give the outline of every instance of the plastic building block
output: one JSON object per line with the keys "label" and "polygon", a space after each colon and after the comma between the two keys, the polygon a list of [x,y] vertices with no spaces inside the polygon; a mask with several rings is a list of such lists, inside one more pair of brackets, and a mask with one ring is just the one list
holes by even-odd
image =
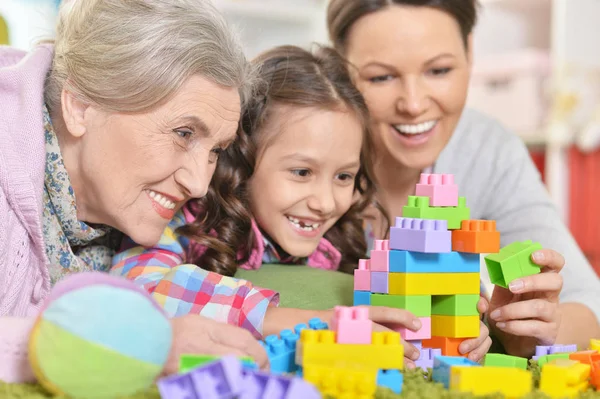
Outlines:
{"label": "plastic building block", "polygon": [[600,361],[599,361],[592,363],[592,367],[590,383],[598,390],[600,387]]}
{"label": "plastic building block", "polygon": [[454,176],[450,174],[421,174],[420,181],[416,186],[415,196],[420,196],[429,197],[431,206],[448,207],[458,206],[458,186],[454,182]]}
{"label": "plastic building block", "polygon": [[422,342],[423,348],[437,348],[441,349],[441,354],[445,356],[450,356],[452,357],[465,356],[469,354],[464,355],[460,353],[458,349],[460,345],[465,339],[463,338],[454,338],[446,337],[432,336],[432,338],[428,340],[425,340]]}
{"label": "plastic building block", "polygon": [[555,364],[547,364],[542,367],[539,390],[552,398],[559,398],[574,397],[588,388],[588,379],[591,373],[591,369],[590,365],[580,363],[575,361],[563,360],[563,362],[559,362]]}
{"label": "plastic building block", "polygon": [[270,370],[272,374],[290,373],[296,370],[295,360],[296,344],[299,339],[299,335],[289,330],[282,330],[279,337],[272,335],[266,337],[264,342],[261,342],[267,353],[270,364]]}
{"label": "plastic building block", "polygon": [[480,273],[389,273],[389,294],[398,295],[442,295],[465,294],[479,294],[480,290]]}
{"label": "plastic building block", "polygon": [[296,354],[296,364],[305,367],[312,364],[333,367],[341,366],[346,367],[355,364],[363,368],[382,369],[395,369],[402,370],[404,365],[403,361],[404,351],[399,333],[393,332],[373,332],[371,345],[341,344],[335,344],[335,333],[329,330],[321,331],[303,330]]}
{"label": "plastic building block", "polygon": [[[313,330],[327,330],[328,328],[328,324],[320,319],[318,318],[313,318],[309,320],[309,328]],[[298,330],[297,333],[299,334]]]}
{"label": "plastic building block", "polygon": [[578,361],[582,363],[592,365],[595,363],[600,361],[600,353],[594,350],[585,351],[575,352],[569,354],[569,359],[572,360]]}
{"label": "plastic building block", "polygon": [[281,376],[276,376],[257,371],[243,370],[241,377],[242,383],[242,393],[235,398],[242,399],[261,399],[265,398],[282,399],[320,399],[321,396],[316,387],[298,377],[293,378]]}
{"label": "plastic building block", "polygon": [[471,367],[457,366],[450,369],[450,390],[459,392],[470,393],[476,396],[480,396],[498,394],[503,395],[508,398],[520,398],[526,395],[532,391],[533,383],[533,377],[531,372],[525,370],[513,368],[497,367]]}
{"label": "plastic building block", "polygon": [[542,248],[541,244],[528,241],[522,242],[514,242],[503,248],[496,254],[491,254],[485,257],[485,261],[489,274],[491,282],[495,285],[507,288],[511,281],[523,277],[540,273],[540,267],[533,262],[531,258],[532,253]]}
{"label": "plastic building block", "polygon": [[340,344],[370,344],[373,330],[373,323],[369,318],[369,309],[365,307],[348,307],[336,306],[334,309],[334,315],[332,321],[332,329],[336,334],[336,342]]}
{"label": "plastic building block", "polygon": [[365,305],[371,305],[372,298],[372,294],[371,292],[359,291],[354,291],[353,304],[354,306]]}
{"label": "plastic building block", "polygon": [[590,339],[590,344],[589,349],[594,350],[596,350],[600,352],[600,339]]}
{"label": "plastic building block", "polygon": [[496,222],[483,220],[464,220],[461,224],[461,229],[452,231],[452,250],[454,251],[481,254],[484,253],[496,253],[500,251],[500,232],[496,230]]}
{"label": "plastic building block", "polygon": [[398,395],[402,392],[403,380],[403,374],[396,370],[380,370],[377,374],[377,386],[388,388]]}
{"label": "plastic building block", "polygon": [[536,361],[540,356],[550,355],[560,353],[571,353],[577,351],[577,344],[571,344],[569,345],[562,345],[540,346],[536,346],[536,350],[535,355],[531,358]]}
{"label": "plastic building block", "polygon": [[430,317],[432,312],[432,295],[413,295],[409,296],[399,295],[393,295],[371,294],[371,306],[383,306],[392,308],[408,310],[417,317]]}
{"label": "plastic building block", "polygon": [[373,249],[370,251],[371,271],[388,272],[389,270],[389,255],[390,249],[389,244],[389,240],[375,240]]}
{"label": "plastic building block", "polygon": [[536,359],[535,359],[540,367],[542,367],[546,364],[555,360],[560,359],[569,359],[569,353],[556,353],[558,354],[554,354],[541,356]]}
{"label": "plastic building block", "polygon": [[390,236],[389,245],[391,250],[403,250],[427,253],[446,253],[451,252],[452,242],[452,233],[447,229],[447,220],[416,219],[397,217],[394,226],[390,228]]}
{"label": "plastic building block", "polygon": [[434,362],[434,358],[438,356],[442,356],[442,352],[440,348],[433,349],[427,348],[423,348],[420,353],[420,357],[415,363],[416,366],[419,367],[425,371],[428,369],[432,369]]}
{"label": "plastic building block", "polygon": [[439,382],[443,384],[446,389],[448,389],[450,384],[450,371],[452,367],[459,366],[466,366],[481,367],[478,363],[468,359],[464,357],[458,357],[438,356],[434,358],[434,365],[433,369],[432,376],[433,381]]}
{"label": "plastic building block", "polygon": [[419,319],[421,322],[422,327],[417,331],[415,332],[399,325],[395,325],[391,323],[385,325],[393,331],[399,332],[404,340],[423,340],[430,339],[432,330],[431,325],[431,317],[420,317]]}
{"label": "plastic building block", "polygon": [[407,341],[417,348],[420,352],[422,348],[422,340],[409,340]]}
{"label": "plastic building block", "polygon": [[413,273],[480,273],[480,254],[470,254],[454,252],[435,254],[393,250],[389,254],[389,266],[390,272]]}
{"label": "plastic building block", "polygon": [[[373,369],[356,369],[341,367],[330,367],[313,364],[309,364],[304,367],[303,374],[303,378],[317,387],[324,397],[341,398],[373,398],[377,388],[377,370]],[[263,398],[270,398],[267,395]]]}
{"label": "plastic building block", "polygon": [[477,304],[481,296],[477,294],[471,294],[469,295],[448,295],[432,296],[431,313],[433,315],[462,316],[479,316],[479,313],[477,309]]}
{"label": "plastic building block", "polygon": [[[182,374],[190,371],[196,368],[221,359],[221,356],[203,355],[196,355],[186,354],[181,356],[180,355],[179,369],[179,373]],[[258,367],[254,361],[251,357],[241,357],[240,359],[243,368],[252,369],[258,369]]]}
{"label": "plastic building block", "polygon": [[185,399],[189,398],[198,399],[210,399],[233,398],[242,393],[242,381],[240,377],[242,372],[241,362],[233,356],[226,356],[220,360],[195,369],[185,374],[175,375],[160,379],[157,383],[162,399]]}
{"label": "plastic building block", "polygon": [[493,353],[489,353],[485,355],[485,356],[483,365],[487,367],[490,366],[498,367],[517,368],[527,370],[528,364],[528,359],[520,357],[501,354]]}
{"label": "plastic building block", "polygon": [[455,207],[440,207],[436,208],[430,207],[429,197],[417,196],[409,196],[408,199],[407,205],[403,207],[403,217],[422,219],[447,220],[448,224],[448,229],[459,229],[463,220],[470,220],[470,209],[466,207],[466,201],[465,197],[458,197],[458,205]]}
{"label": "plastic building block", "polygon": [[389,272],[371,272],[371,293],[378,293],[387,294],[389,290]]}
{"label": "plastic building block", "polygon": [[478,337],[480,332],[480,326],[481,324],[479,316],[456,316],[432,315],[431,320],[431,334],[434,336],[441,336],[455,338],[463,338]]}
{"label": "plastic building block", "polygon": [[354,269],[354,291],[371,291],[371,281],[370,260],[364,259],[359,259],[358,269]]}

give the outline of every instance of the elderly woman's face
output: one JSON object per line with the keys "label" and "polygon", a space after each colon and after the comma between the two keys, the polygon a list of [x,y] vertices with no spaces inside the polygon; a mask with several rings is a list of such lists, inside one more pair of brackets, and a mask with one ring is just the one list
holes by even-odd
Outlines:
{"label": "elderly woman's face", "polygon": [[[107,113],[90,106],[82,114],[81,122],[84,129],[78,141],[79,173],[82,185],[80,189],[85,209],[80,209],[87,222],[107,224],[118,229],[140,244],[150,246],[157,242],[173,215],[191,198],[199,198],[205,195],[214,172],[219,153],[235,139],[240,115],[240,99],[237,89],[219,86],[200,76],[196,76],[189,79],[171,100],[151,112],[140,114]],[[78,208],[80,192],[76,191]]]}

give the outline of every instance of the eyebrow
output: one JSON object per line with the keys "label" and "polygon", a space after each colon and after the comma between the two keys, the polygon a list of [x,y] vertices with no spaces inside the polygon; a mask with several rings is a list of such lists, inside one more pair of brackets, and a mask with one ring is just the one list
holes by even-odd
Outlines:
{"label": "eyebrow", "polygon": [[[395,69],[393,68],[395,67],[390,64],[383,63],[378,61],[375,61],[368,63],[361,67],[361,69],[364,69],[372,66],[376,66],[388,69]],[[457,57],[453,54],[449,53],[442,53],[432,58],[425,62],[426,66],[440,59],[445,58],[455,58]]]}
{"label": "eyebrow", "polygon": [[[297,152],[290,155],[285,155],[281,157],[287,159],[292,159],[309,163],[318,164],[317,160],[314,158],[298,152]],[[341,169],[360,167],[360,160],[356,160],[358,161],[353,161],[341,167]]]}
{"label": "eyebrow", "polygon": [[205,122],[196,116],[185,116],[177,120],[177,123],[184,123],[189,125],[199,134],[203,137],[209,137],[211,134],[210,130]]}

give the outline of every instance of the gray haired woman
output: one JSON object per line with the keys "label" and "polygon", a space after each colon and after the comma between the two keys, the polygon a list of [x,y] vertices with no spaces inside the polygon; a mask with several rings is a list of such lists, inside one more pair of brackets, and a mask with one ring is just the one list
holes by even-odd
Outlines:
{"label": "gray haired woman", "polygon": [[[235,139],[241,109],[248,87],[249,69],[240,45],[209,1],[190,0],[75,0],[62,5],[55,42],[40,45],[27,54],[10,48],[0,48],[0,294],[0,381],[23,381],[32,378],[27,363],[27,342],[33,319],[53,284],[69,273],[90,270],[107,271],[123,234],[143,245],[155,245],[174,213],[190,199],[205,196],[219,153]],[[180,351],[239,353],[252,356],[262,365],[267,364],[266,353],[247,331],[197,316],[173,318],[174,343],[171,356],[175,361]]]}

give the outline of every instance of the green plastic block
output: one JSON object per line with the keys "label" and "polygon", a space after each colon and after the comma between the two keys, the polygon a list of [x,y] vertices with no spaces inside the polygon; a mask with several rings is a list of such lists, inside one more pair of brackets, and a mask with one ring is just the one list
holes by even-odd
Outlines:
{"label": "green plastic block", "polygon": [[[193,369],[218,360],[222,358],[220,356],[204,355],[181,355],[180,359],[179,368],[179,373],[185,373]],[[255,364],[254,360],[250,357],[241,357],[240,360],[243,365],[254,366]]]}
{"label": "green plastic block", "polygon": [[558,359],[569,359],[569,357],[570,353],[556,353],[558,354],[553,354],[541,356],[537,360],[539,367],[541,367],[547,363],[553,360]]}
{"label": "green plastic block", "polygon": [[526,358],[519,357],[501,354],[495,354],[487,353],[484,359],[484,366],[491,366],[513,368],[519,368],[527,371],[528,365],[528,359]]}
{"label": "green plastic block", "polygon": [[476,316],[480,314],[477,310],[477,306],[480,296],[477,294],[467,294],[463,295],[446,295],[432,296],[431,314],[434,315],[461,316]]}
{"label": "green plastic block", "polygon": [[419,196],[409,196],[408,199],[407,205],[403,207],[403,217],[425,219],[446,220],[448,223],[448,229],[460,229],[462,221],[470,219],[470,209],[466,207],[466,197],[458,197],[458,207],[430,207],[429,202],[429,197]]}
{"label": "green plastic block", "polygon": [[417,317],[431,317],[431,309],[432,299],[431,295],[413,295],[409,296],[399,295],[373,294],[371,296],[371,306],[384,306],[392,308],[408,310]]}
{"label": "green plastic block", "polygon": [[485,262],[487,267],[491,282],[495,285],[507,288],[511,281],[523,277],[540,273],[540,267],[533,262],[531,258],[532,253],[543,248],[541,244],[530,241],[514,242],[501,249],[499,253],[491,254],[485,257]]}

